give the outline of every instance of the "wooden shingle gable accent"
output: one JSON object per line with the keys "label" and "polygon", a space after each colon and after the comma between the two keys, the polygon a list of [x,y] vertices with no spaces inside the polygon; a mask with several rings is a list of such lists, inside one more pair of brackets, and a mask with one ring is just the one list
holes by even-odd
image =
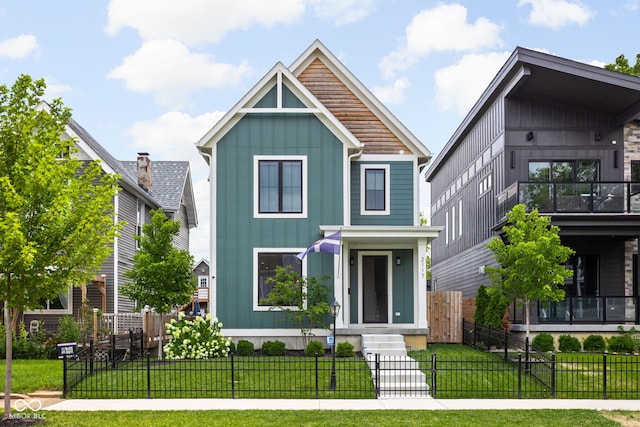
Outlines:
{"label": "wooden shingle gable accent", "polygon": [[410,153],[411,151],[373,113],[320,59],[316,57],[298,77],[299,81],[365,146],[364,154],[397,154],[401,152]]}

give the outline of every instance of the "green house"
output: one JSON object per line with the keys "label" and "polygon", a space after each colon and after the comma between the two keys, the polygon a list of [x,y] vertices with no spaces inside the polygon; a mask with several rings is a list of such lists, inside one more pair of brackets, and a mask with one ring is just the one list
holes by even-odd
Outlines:
{"label": "green house", "polygon": [[[277,339],[286,342],[288,348],[301,348],[300,330],[287,323],[283,313],[273,311],[260,303],[270,290],[267,280],[278,266],[290,265],[303,276],[314,277],[329,275],[333,297],[342,306],[336,320],[337,334],[356,343],[362,333],[401,334],[414,346],[426,344],[427,324],[426,301],[426,260],[428,243],[436,237],[440,228],[420,226],[419,174],[431,157],[431,153],[378,101],[324,45],[316,40],[290,67],[278,63],[198,142],[197,147],[210,166],[211,218],[210,312],[224,322],[226,335],[260,342]],[[312,253],[300,260],[296,256],[318,240],[340,231],[340,254]],[[316,336],[329,335],[328,330],[313,331]]]}

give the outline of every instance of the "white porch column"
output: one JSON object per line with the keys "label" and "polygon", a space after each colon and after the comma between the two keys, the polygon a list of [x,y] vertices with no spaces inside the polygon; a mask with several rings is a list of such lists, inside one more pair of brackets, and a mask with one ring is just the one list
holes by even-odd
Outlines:
{"label": "white porch column", "polygon": [[417,264],[418,262],[417,275],[417,328],[427,328],[428,326],[427,320],[426,287],[426,271],[427,249],[427,238],[423,239],[418,239]]}

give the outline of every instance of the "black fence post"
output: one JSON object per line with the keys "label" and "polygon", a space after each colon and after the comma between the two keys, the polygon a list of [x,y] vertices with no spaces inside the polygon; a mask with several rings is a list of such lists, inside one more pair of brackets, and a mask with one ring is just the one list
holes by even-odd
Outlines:
{"label": "black fence post", "polygon": [[529,369],[529,364],[528,366],[529,361],[530,351],[529,336],[525,337],[525,364],[526,364],[525,368],[527,371],[528,373]]}
{"label": "black fence post", "polygon": [[151,397],[151,370],[150,353],[148,352],[146,353],[147,377],[147,398],[150,399]]}
{"label": "black fence post", "polygon": [[603,354],[603,399],[606,400],[607,398],[607,354],[606,350]]}
{"label": "black fence post", "polygon": [[554,352],[551,356],[551,394],[555,399],[556,393],[556,356]]}
{"label": "black fence post", "polygon": [[434,352],[431,356],[431,382],[432,394],[432,398],[436,399],[437,387],[437,369],[436,365],[437,361],[436,353]]}
{"label": "black fence post", "polygon": [[377,353],[375,353],[375,372],[376,382],[375,386],[376,388],[376,397],[379,398],[380,396],[380,355]]}
{"label": "black fence post", "polygon": [[520,352],[518,355],[518,384],[517,391],[518,399],[521,399],[522,381],[522,356]]}
{"label": "black fence post", "polygon": [[92,338],[89,343],[90,347],[90,359],[89,363],[90,369],[90,374],[93,374],[94,372],[94,365],[95,353],[94,342]]}
{"label": "black fence post", "polygon": [[62,398],[66,400],[67,392],[67,385],[68,387],[67,378],[67,357],[66,355],[67,354],[63,355],[63,389]]}
{"label": "black fence post", "polygon": [[507,329],[504,329],[504,361],[507,361],[508,359],[508,333]]}
{"label": "black fence post", "polygon": [[315,358],[315,391],[316,399],[320,398],[319,397],[319,377],[318,368],[318,356],[316,353]]}
{"label": "black fence post", "polygon": [[232,353],[231,356],[231,384],[232,398],[235,399],[235,380],[234,357],[234,353]]}
{"label": "black fence post", "polygon": [[477,323],[478,322],[474,321],[473,328],[473,348],[476,348],[477,346]]}
{"label": "black fence post", "polygon": [[116,369],[116,353],[115,349],[116,345],[116,337],[113,333],[110,340],[111,344],[110,353],[112,364],[112,368]]}

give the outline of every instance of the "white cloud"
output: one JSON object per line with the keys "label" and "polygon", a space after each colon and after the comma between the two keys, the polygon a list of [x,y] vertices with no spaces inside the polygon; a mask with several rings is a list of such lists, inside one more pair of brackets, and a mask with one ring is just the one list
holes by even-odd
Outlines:
{"label": "white cloud", "polygon": [[628,1],[624,4],[624,8],[631,11],[636,11],[640,9],[640,1],[638,0],[631,0],[629,1]]}
{"label": "white cloud", "polygon": [[403,102],[405,97],[405,91],[409,88],[410,84],[408,79],[404,77],[395,80],[391,85],[380,87],[375,87],[371,90],[377,98],[384,104],[399,104]]}
{"label": "white cloud", "polygon": [[569,25],[576,24],[580,26],[586,25],[591,18],[595,16],[595,13],[579,1],[575,0],[520,0],[518,6],[522,6],[528,4],[533,6],[528,18],[531,24],[556,29]]}
{"label": "white cloud", "polygon": [[114,36],[121,28],[128,27],[136,29],[143,40],[175,38],[190,46],[206,43],[216,43],[228,32],[236,30],[246,30],[257,24],[267,28],[280,23],[285,24],[293,22],[300,18],[304,11],[304,0],[298,0],[182,0],[178,2],[174,0],[111,0],[108,7],[108,20],[106,32]]}
{"label": "white cloud", "polygon": [[107,78],[124,80],[127,88],[135,92],[144,93],[153,93],[157,104],[174,108],[181,107],[186,100],[189,94],[208,88],[219,88],[236,85],[250,70],[245,64],[237,66],[213,62],[210,55],[191,52],[187,47],[175,40],[153,40],[144,43],[140,49],[124,59],[123,63],[112,70],[108,73]]}
{"label": "white cloud", "polygon": [[603,67],[609,63],[598,60],[590,60],[592,61],[584,62],[590,65],[602,68],[605,68]]}
{"label": "white cloud", "polygon": [[427,10],[423,10],[416,15],[406,29],[406,45],[389,54],[381,60],[380,66],[387,77],[391,77],[398,71],[405,70],[431,52],[446,51],[455,51],[460,52],[488,48],[501,47],[503,42],[500,37],[501,27],[482,16],[472,23],[467,21],[467,9],[459,4],[443,4]]}
{"label": "white cloud", "polygon": [[345,25],[359,21],[367,16],[375,10],[374,0],[309,0],[309,4],[313,6],[313,11],[318,17],[335,21],[335,25]]}
{"label": "white cloud", "polygon": [[194,117],[184,113],[174,112],[167,113],[154,120],[137,122],[127,131],[127,135],[131,136],[135,147],[139,151],[149,152],[153,160],[186,160],[190,161],[193,185],[199,224],[195,232],[193,229],[190,238],[190,251],[198,261],[201,258],[209,259],[210,202],[210,191],[208,179],[208,166],[195,147],[195,143],[225,114],[217,111],[207,113]]}
{"label": "white cloud", "polygon": [[45,79],[46,85],[46,95],[47,99],[51,99],[62,96],[61,95],[69,92],[72,90],[70,86],[56,83],[54,79],[47,78]]}
{"label": "white cloud", "polygon": [[33,35],[27,34],[23,34],[12,38],[0,40],[0,58],[5,57],[13,59],[21,59],[26,57],[37,51],[38,47],[37,38]]}
{"label": "white cloud", "polygon": [[435,73],[436,89],[435,101],[441,110],[448,111],[452,110],[462,115],[469,111],[509,56],[511,52],[495,52],[484,54],[468,54],[462,57],[456,64],[440,69]]}

